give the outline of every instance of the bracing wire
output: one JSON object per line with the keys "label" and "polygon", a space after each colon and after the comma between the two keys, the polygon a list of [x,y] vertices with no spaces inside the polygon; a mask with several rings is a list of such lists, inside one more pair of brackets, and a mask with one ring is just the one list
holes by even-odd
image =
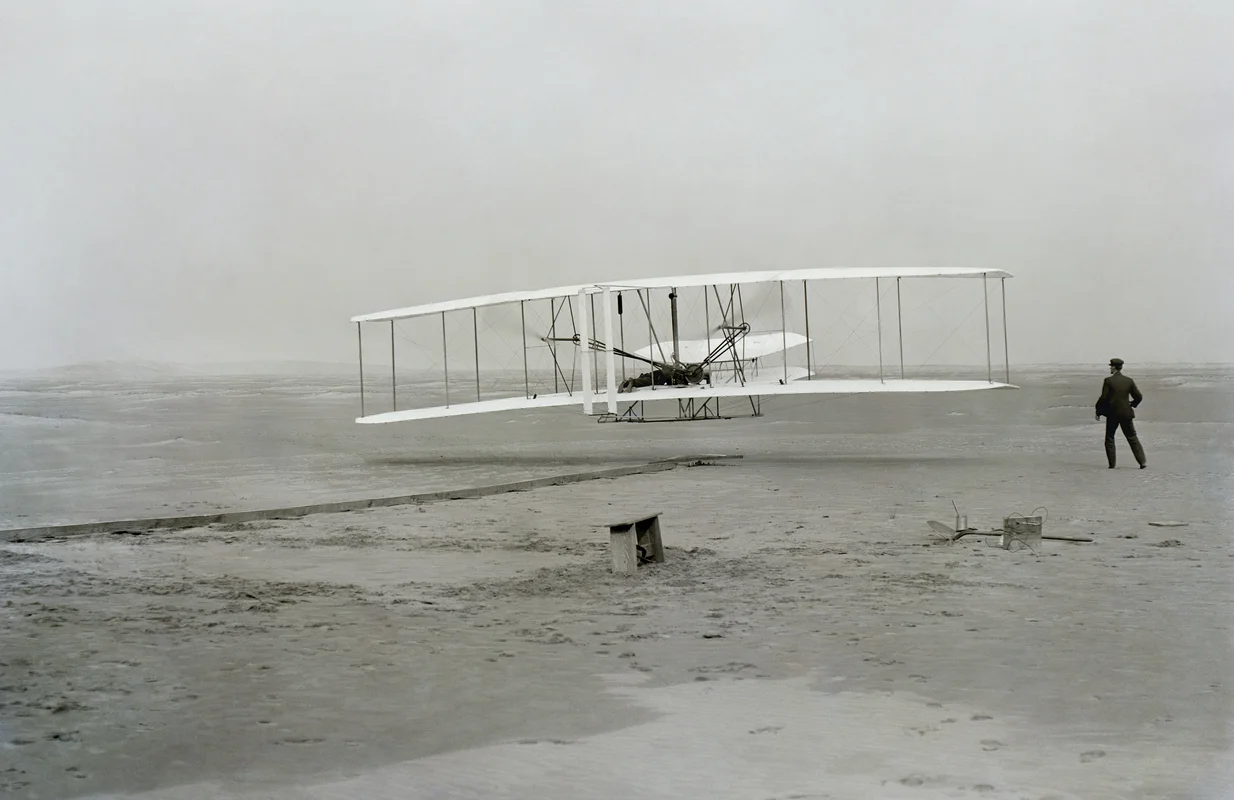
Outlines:
{"label": "bracing wire", "polygon": [[978,302],[972,309],[931,352],[921,364],[920,363],[911,375],[916,376],[925,366],[929,365],[930,359],[953,337],[975,312],[979,308],[983,307],[984,302]]}
{"label": "bracing wire", "polygon": [[[1041,506],[1034,509],[1026,515],[1019,512],[1012,512],[1007,515],[1007,519],[1017,518],[1021,519],[1025,519],[1029,517],[1036,516],[1038,511],[1044,512],[1042,516],[1043,526],[1048,518],[1048,508]],[[1009,550],[1026,549],[1038,556],[1040,555],[1035,548],[1023,540],[1017,539],[1012,539],[1007,548]],[[986,547],[999,547],[999,544],[992,544],[990,539],[986,539]]]}
{"label": "bracing wire", "polygon": [[1043,526],[1048,518],[1048,508],[1041,506],[1034,509],[1026,515],[1019,512],[1013,512],[1007,515],[1008,518],[1017,518],[1024,519],[1029,517],[1036,516],[1037,512],[1041,511],[1045,512],[1042,518]]}

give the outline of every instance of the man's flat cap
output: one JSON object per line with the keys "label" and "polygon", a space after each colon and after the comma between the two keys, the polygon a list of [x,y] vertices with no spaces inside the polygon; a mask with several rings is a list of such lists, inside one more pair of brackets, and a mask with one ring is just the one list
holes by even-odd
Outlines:
{"label": "man's flat cap", "polygon": [[1119,358],[1112,358],[1109,363],[1111,366],[1120,367],[1124,365],[1124,361]]}

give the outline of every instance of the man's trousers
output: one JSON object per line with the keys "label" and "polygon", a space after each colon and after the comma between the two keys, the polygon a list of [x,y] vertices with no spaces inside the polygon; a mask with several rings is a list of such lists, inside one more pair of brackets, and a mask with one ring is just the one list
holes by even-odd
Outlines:
{"label": "man's trousers", "polygon": [[1146,464],[1146,459],[1144,451],[1139,439],[1132,419],[1119,419],[1111,417],[1106,417],[1106,430],[1104,444],[1109,466],[1114,467],[1116,463],[1115,434],[1120,427],[1127,441],[1138,464],[1142,466]]}

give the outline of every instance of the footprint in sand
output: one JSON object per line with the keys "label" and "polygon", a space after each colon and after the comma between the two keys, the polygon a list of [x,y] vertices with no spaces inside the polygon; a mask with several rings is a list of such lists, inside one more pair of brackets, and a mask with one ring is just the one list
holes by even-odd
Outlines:
{"label": "footprint in sand", "polygon": [[44,736],[44,740],[49,741],[74,742],[79,740],[80,735],[79,731],[62,731],[49,733]]}
{"label": "footprint in sand", "polygon": [[1105,757],[1106,753],[1101,750],[1093,750],[1091,751],[1087,751],[1080,754],[1080,759],[1081,763],[1087,763]]}
{"label": "footprint in sand", "polygon": [[747,662],[729,662],[723,665],[707,666],[706,665],[689,668],[688,672],[705,673],[734,673],[749,669],[755,669],[757,665]]}
{"label": "footprint in sand", "polygon": [[993,739],[981,740],[982,749],[985,751],[994,751],[1006,746],[1005,744]]}

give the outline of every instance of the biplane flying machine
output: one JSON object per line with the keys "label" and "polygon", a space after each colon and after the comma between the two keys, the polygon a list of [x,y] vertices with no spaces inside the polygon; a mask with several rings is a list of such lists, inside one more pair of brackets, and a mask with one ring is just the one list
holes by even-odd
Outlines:
{"label": "biplane flying machine", "polygon": [[[689,275],[509,292],[431,303],[355,316],[359,351],[361,408],[357,423],[378,424],[432,419],[451,416],[574,406],[601,422],[677,421],[762,416],[762,398],[784,396],[957,392],[1017,388],[1010,383],[1006,318],[1006,271],[976,268],[887,268],[823,268]],[[980,299],[967,316],[985,307],[985,379],[943,377],[906,374],[901,282],[920,279],[959,279],[980,285]],[[876,323],[878,375],[831,374],[818,360],[818,337],[811,337],[811,319],[818,325],[817,302],[833,281],[866,282],[863,296]],[[390,389],[390,410],[369,413],[365,392],[365,324],[389,324],[390,369],[382,379]],[[995,381],[990,326],[990,281],[999,281],[1005,380]],[[396,331],[431,361],[434,377],[399,378]],[[492,372],[487,392],[482,385],[482,357],[504,349],[508,361]],[[884,358],[884,337],[891,332],[898,336],[899,369]],[[690,326],[682,318],[682,290],[693,291]],[[395,329],[408,321],[426,325],[417,339]],[[884,308],[894,299],[896,331],[885,331]],[[455,318],[454,371],[447,318]],[[467,361],[459,362],[457,338],[466,337]],[[788,294],[802,327],[790,320]],[[816,312],[810,315],[811,284],[815,284]],[[410,391],[417,406],[399,407]],[[759,309],[750,309],[751,294],[762,297]],[[669,411],[649,416],[647,405]],[[843,316],[824,312],[824,323]]]}

